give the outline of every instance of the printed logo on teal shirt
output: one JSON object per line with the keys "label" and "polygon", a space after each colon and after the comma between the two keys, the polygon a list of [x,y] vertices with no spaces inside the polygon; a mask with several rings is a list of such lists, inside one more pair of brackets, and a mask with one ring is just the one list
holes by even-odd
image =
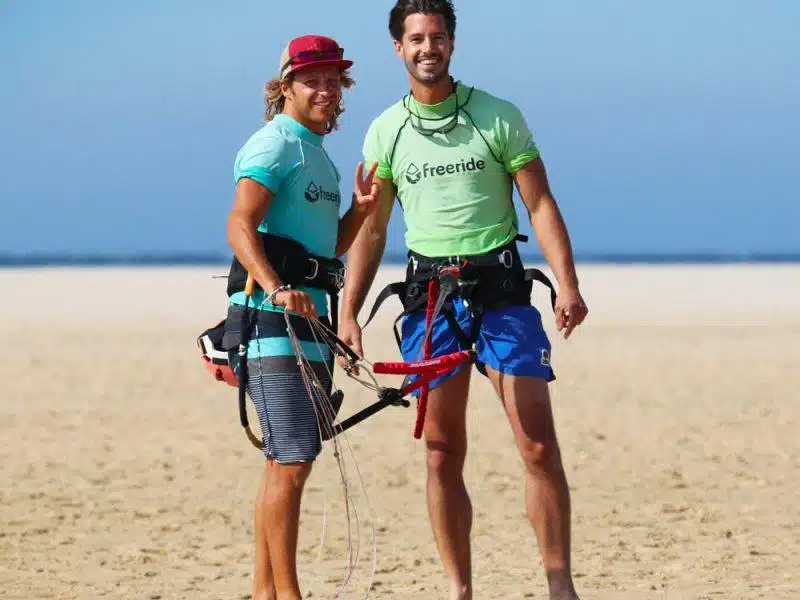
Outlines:
{"label": "printed logo on teal shirt", "polygon": [[304,195],[307,201],[313,203],[322,199],[326,201],[331,202],[339,206],[341,202],[341,196],[339,191],[332,192],[326,190],[320,186],[317,186],[312,180],[305,190]]}

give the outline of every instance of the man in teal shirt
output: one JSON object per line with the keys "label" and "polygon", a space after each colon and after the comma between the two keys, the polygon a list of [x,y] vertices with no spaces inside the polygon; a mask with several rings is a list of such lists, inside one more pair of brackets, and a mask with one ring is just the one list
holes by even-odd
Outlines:
{"label": "man in teal shirt", "polygon": [[[235,196],[228,220],[228,239],[238,264],[256,283],[250,302],[255,309],[253,332],[246,353],[237,370],[255,407],[261,425],[265,463],[254,510],[255,558],[252,600],[301,600],[296,564],[300,507],[304,486],[322,446],[322,436],[332,375],[329,350],[319,345],[305,317],[325,319],[328,312],[326,292],[310,284],[318,275],[290,272],[283,266],[302,249],[302,256],[314,256],[317,272],[321,264],[345,253],[377,200],[378,188],[373,183],[374,166],[363,180],[362,165],[358,166],[351,206],[340,219],[340,175],[323,147],[324,136],[335,129],[342,109],[342,91],[353,83],[347,70],[353,63],[343,58],[343,50],[332,38],[310,34],[290,40],[279,61],[278,76],[267,83],[265,125],[249,138],[237,155],[234,166]],[[245,297],[243,282],[240,289],[231,289],[226,335],[241,335]],[[285,313],[323,392],[306,386],[290,337]],[[303,282],[291,286],[289,276]]]}
{"label": "man in teal shirt", "polygon": [[[411,92],[372,122],[363,145],[366,162],[377,161],[381,192],[378,211],[368,219],[349,252],[339,335],[361,353],[361,331],[356,319],[380,262],[386,238],[386,229],[395,196],[403,208],[410,259],[407,279],[408,289],[421,264],[438,265],[495,257],[510,273],[524,273],[516,246],[518,223],[511,195],[516,184],[544,255],[560,285],[555,305],[556,325],[567,338],[588,312],[580,292],[567,230],[548,185],[543,163],[522,114],[513,104],[451,79],[448,66],[454,47],[456,18],[449,0],[399,0],[390,13],[389,27],[396,51],[408,69]],[[526,471],[526,513],[537,535],[552,599],[577,600],[570,568],[570,499],[555,432],[547,383],[555,378],[551,366],[551,347],[522,279],[504,275],[511,285],[505,302],[492,305],[479,316],[472,298],[454,297],[452,314],[463,332],[477,329],[473,339],[477,367],[488,376],[505,407]],[[451,600],[472,598],[470,539],[472,509],[462,475],[466,452],[466,405],[471,369],[465,368],[433,382],[423,431],[427,447],[429,511],[437,545],[449,579]],[[418,358],[426,335],[423,310],[416,310],[405,318],[402,329],[402,352],[406,361]],[[464,348],[454,324],[441,316],[434,323],[431,337],[433,357]],[[489,296],[494,282],[478,281]]]}

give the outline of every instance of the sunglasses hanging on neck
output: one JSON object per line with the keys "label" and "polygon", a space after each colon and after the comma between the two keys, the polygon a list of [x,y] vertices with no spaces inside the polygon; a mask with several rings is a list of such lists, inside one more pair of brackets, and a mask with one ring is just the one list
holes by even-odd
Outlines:
{"label": "sunglasses hanging on neck", "polygon": [[[451,82],[455,99],[455,109],[450,113],[440,117],[424,117],[412,110],[409,98],[414,97],[411,92],[403,98],[403,105],[409,115],[409,122],[414,130],[424,136],[431,136],[438,133],[443,134],[449,133],[457,126],[459,114],[469,101],[472,93],[472,87],[470,90],[463,104],[460,101],[456,83],[451,77]],[[426,127],[422,122],[443,122],[443,124],[437,127]]]}

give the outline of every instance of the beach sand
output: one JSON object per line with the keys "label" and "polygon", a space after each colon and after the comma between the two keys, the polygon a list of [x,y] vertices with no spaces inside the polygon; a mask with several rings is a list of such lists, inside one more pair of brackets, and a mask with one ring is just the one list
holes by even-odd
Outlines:
{"label": "beach sand", "polygon": [[[0,270],[0,383],[0,599],[249,599],[252,568],[252,507],[264,459],[247,441],[238,421],[235,389],[213,382],[202,367],[194,339],[225,314],[223,266],[217,268]],[[579,271],[590,314],[586,323],[568,342],[558,338],[542,287],[536,298],[553,343],[553,362],[558,378],[551,386],[557,428],[572,493],[575,580],[583,599],[797,599],[800,589],[800,266],[747,266],[580,266]],[[423,444],[411,438],[414,408],[389,408],[352,430],[345,455],[360,528],[350,519],[360,556],[346,598],[363,598],[372,565],[371,530],[375,531],[376,573],[370,598],[446,598],[446,584],[427,519]],[[521,466],[503,411],[484,378],[473,376],[469,414],[470,449],[465,472],[475,511],[473,535],[475,598],[547,598],[535,537],[524,516]],[[305,597],[333,598],[348,563],[347,526],[339,470],[327,446],[309,482],[302,515],[299,565]],[[364,334],[370,360],[399,359],[390,326],[400,306],[393,299]],[[335,378],[346,394],[345,414],[375,399],[338,370]],[[398,267],[383,268],[374,291],[402,275]],[[354,467],[363,477],[366,501]]]}

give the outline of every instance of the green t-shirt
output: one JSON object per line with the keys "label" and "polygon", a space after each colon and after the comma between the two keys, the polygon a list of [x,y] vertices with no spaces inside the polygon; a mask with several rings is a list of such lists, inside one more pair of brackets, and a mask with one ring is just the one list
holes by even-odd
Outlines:
{"label": "green t-shirt", "polygon": [[[410,94],[384,112],[370,124],[363,146],[365,165],[379,161],[377,177],[393,180],[406,222],[406,246],[416,252],[429,257],[482,254],[510,242],[518,232],[517,216],[512,199],[513,183],[510,175],[540,155],[524,118],[515,105],[484,92],[458,83],[455,93],[437,105],[425,105],[417,102]],[[443,132],[429,132],[441,128]]]}

